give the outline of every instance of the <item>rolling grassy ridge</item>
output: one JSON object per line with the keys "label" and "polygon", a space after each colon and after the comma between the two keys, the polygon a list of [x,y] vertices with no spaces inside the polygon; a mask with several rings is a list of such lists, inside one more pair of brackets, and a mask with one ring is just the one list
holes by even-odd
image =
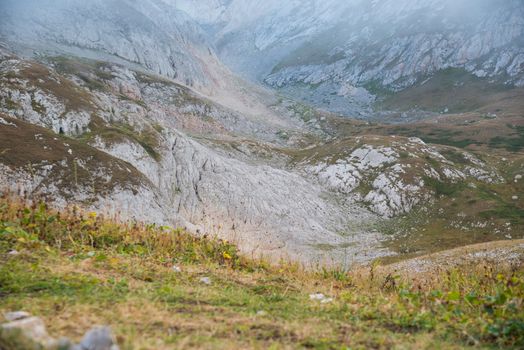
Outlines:
{"label": "rolling grassy ridge", "polygon": [[[388,348],[518,348],[524,346],[524,271],[521,266],[486,263],[482,266],[454,269],[409,281],[395,274],[383,272],[377,264],[359,271],[325,270],[305,271],[298,266],[284,262],[271,265],[262,260],[254,261],[241,256],[232,244],[209,237],[196,238],[182,230],[135,223],[120,223],[93,213],[83,213],[74,207],[60,212],[48,209],[45,203],[28,204],[18,199],[3,196],[0,200],[0,311],[25,310],[44,319],[52,335],[78,338],[93,324],[111,324],[123,349],[230,348],[280,349],[297,348],[333,349]],[[313,293],[321,293],[334,300],[323,303],[309,298]],[[203,276],[209,278],[210,284],[202,283]]]}

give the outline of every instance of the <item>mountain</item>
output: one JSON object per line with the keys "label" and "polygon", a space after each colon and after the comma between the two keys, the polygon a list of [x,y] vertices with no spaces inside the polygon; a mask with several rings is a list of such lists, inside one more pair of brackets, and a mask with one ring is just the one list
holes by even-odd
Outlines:
{"label": "mountain", "polygon": [[461,84],[468,75],[479,78],[487,83],[508,86],[524,86],[524,6],[521,1],[470,0],[458,1],[443,0],[326,1],[287,1],[284,5],[277,1],[266,1],[255,5],[248,1],[174,1],[175,5],[208,28],[223,61],[246,76],[258,80],[317,106],[342,114],[369,117],[376,101],[385,95],[423,84],[434,76],[449,69],[456,69],[457,84]]}
{"label": "mountain", "polygon": [[[368,113],[375,121],[410,109],[413,100],[432,117],[419,122],[392,125],[344,118],[293,99],[316,98],[321,90],[341,83],[332,76],[317,86],[294,82],[294,72],[308,66],[326,72],[348,57],[338,54],[331,63],[309,63],[325,50],[306,43],[333,30],[342,33],[343,13],[378,11],[386,22],[387,4],[327,1],[250,3],[245,1],[57,1],[2,1],[0,17],[0,188],[30,197],[43,196],[60,208],[75,203],[89,209],[140,221],[184,227],[196,235],[214,235],[237,243],[244,254],[294,259],[307,265],[368,263],[377,257],[429,253],[438,249],[520,235],[524,226],[521,192],[523,123],[522,116],[522,88],[478,77],[460,67],[437,71],[424,83],[399,88],[379,82],[375,86],[384,96],[372,95],[370,86],[364,86],[366,72],[347,90],[367,97],[366,104],[337,95],[349,109]],[[430,109],[437,103],[433,95],[442,89],[441,104],[448,105],[451,94],[467,113],[442,115]],[[277,91],[246,81],[236,75],[237,71],[267,81],[284,75],[290,79]],[[313,50],[296,62],[288,59],[305,46]],[[362,46],[371,55],[392,40],[381,40],[378,48]],[[406,21],[391,21],[397,38]],[[401,17],[414,11],[412,4],[396,13]],[[246,63],[244,68],[228,59],[228,55]],[[416,8],[426,9],[432,3],[420,1]],[[457,96],[468,93],[473,100],[464,101]],[[357,32],[355,42],[368,43]],[[296,94],[298,87],[306,89],[307,95]],[[386,112],[376,112],[379,101]],[[389,74],[387,66],[376,74]],[[509,4],[499,8],[507,12]],[[350,72],[351,63],[342,72]]]}

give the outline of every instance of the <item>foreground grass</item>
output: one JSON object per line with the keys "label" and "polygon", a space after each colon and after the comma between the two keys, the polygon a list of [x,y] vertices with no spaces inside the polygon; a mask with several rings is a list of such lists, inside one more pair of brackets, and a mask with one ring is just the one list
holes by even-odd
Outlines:
{"label": "foreground grass", "polygon": [[[73,209],[61,213],[48,210],[44,204],[29,206],[4,197],[0,201],[0,311],[25,310],[44,319],[52,336],[66,336],[77,339],[94,324],[111,324],[123,349],[221,348],[285,349],[290,348],[342,349],[377,348],[421,349],[496,348],[522,348],[524,344],[524,270],[520,267],[499,269],[495,266],[459,271],[449,271],[441,276],[431,276],[431,283],[410,285],[393,275],[381,276],[372,268],[365,276],[333,270],[307,272],[291,264],[275,266],[242,258],[230,243],[209,238],[196,238],[180,230],[136,224],[119,224],[93,214],[83,214]],[[311,300],[308,295],[317,291],[335,299],[329,304]],[[203,276],[211,279],[211,285],[200,283]],[[173,265],[180,267],[181,273],[174,270]],[[15,249],[20,254],[8,254]]]}

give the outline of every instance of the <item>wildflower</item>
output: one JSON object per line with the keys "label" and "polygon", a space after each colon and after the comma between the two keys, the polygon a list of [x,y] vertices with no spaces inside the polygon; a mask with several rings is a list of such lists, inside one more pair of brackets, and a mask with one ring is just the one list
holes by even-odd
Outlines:
{"label": "wildflower", "polygon": [[223,258],[226,260],[231,260],[232,258],[232,256],[227,252],[223,252]]}
{"label": "wildflower", "polygon": [[97,217],[97,213],[95,212],[91,212],[88,214],[89,218],[95,219]]}

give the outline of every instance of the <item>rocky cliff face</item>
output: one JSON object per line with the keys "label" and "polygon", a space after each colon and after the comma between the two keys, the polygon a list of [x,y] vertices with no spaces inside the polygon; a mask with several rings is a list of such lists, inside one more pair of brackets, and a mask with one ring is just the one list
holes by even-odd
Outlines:
{"label": "rocky cliff face", "polygon": [[38,49],[43,53],[61,52],[135,65],[176,80],[207,95],[220,94],[216,100],[225,101],[242,94],[242,89],[232,89],[238,83],[221,61],[248,77],[279,89],[292,96],[337,113],[368,117],[374,113],[373,105],[382,95],[421,85],[437,72],[452,68],[459,69],[488,83],[524,86],[524,7],[521,1],[469,0],[370,1],[352,0],[265,1],[225,0],[158,0],[64,1],[6,0],[1,3],[0,38],[20,48]]}
{"label": "rocky cliff face", "polygon": [[195,7],[184,2],[178,7],[209,27],[221,56],[225,61],[248,76],[258,79],[312,103],[337,112],[369,115],[369,107],[383,90],[397,91],[423,82],[434,73],[449,68],[459,68],[488,81],[519,86],[524,86],[524,6],[521,1],[515,0],[501,2],[492,0],[434,1],[430,0],[374,1],[289,1],[284,4],[271,0],[257,5],[244,1],[198,1],[199,9],[207,3],[206,12],[214,15],[202,17],[197,14]]}

